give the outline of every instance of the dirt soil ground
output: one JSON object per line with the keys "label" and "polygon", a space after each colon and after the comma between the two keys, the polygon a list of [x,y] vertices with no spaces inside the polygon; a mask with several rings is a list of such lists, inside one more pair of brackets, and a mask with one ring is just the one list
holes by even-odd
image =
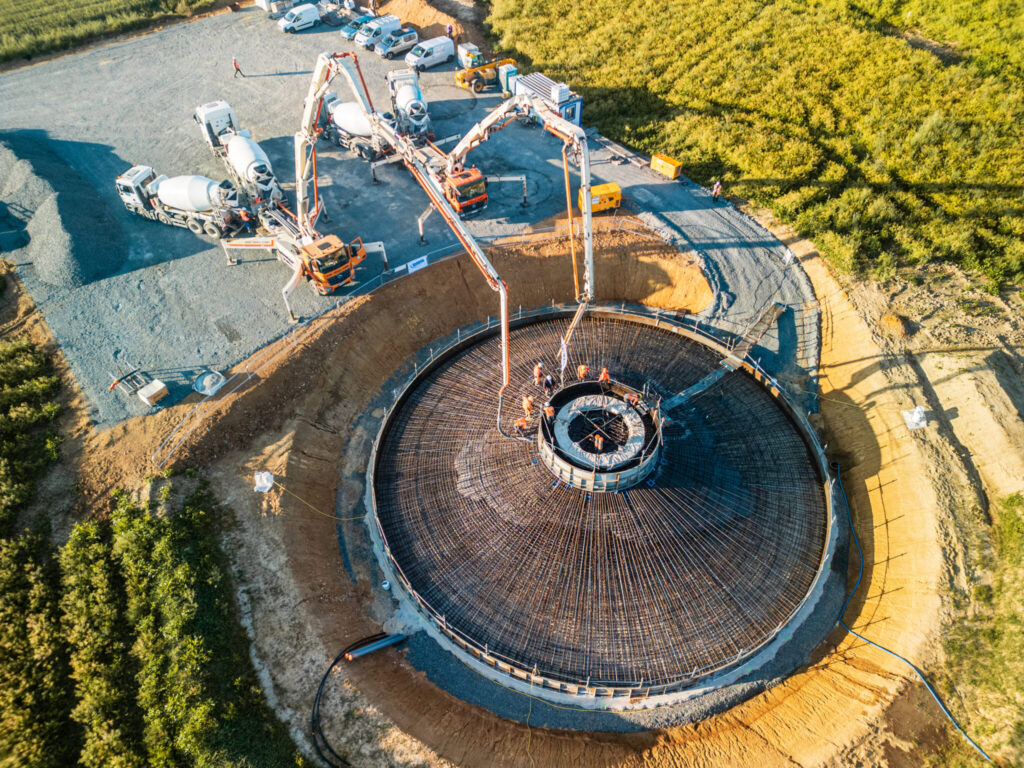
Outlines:
{"label": "dirt soil ground", "polygon": [[[379,629],[382,610],[361,571],[349,576],[338,546],[339,529],[346,542],[362,524],[344,517],[362,496],[363,457],[372,436],[360,419],[379,387],[415,350],[456,327],[495,312],[496,303],[470,263],[464,257],[444,261],[352,303],[253,386],[232,397],[182,461],[205,468],[220,495],[236,513],[225,536],[239,582],[239,602],[254,639],[253,654],[270,699],[302,745],[314,689],[337,649]],[[325,696],[324,724],[330,739],[358,765],[687,765],[902,765],[912,744],[898,708],[906,705],[906,670],[844,632],[835,632],[811,664],[785,683],[720,716],[696,725],[638,735],[577,735],[534,729],[502,720],[439,691],[393,651],[338,671]],[[780,230],[810,276],[823,310],[822,413],[832,456],[840,462],[859,534],[865,547],[867,582],[845,616],[853,627],[922,664],[935,657],[945,589],[965,590],[971,577],[963,565],[964,510],[976,504],[979,489],[962,454],[933,409],[929,428],[909,433],[900,413],[949,383],[921,386],[920,369],[893,351],[892,325],[869,315],[882,304],[863,288],[849,294],[833,279],[810,245]],[[632,242],[622,233],[600,239],[598,262],[607,299],[629,299],[697,311],[708,301],[708,287],[687,257],[651,241]],[[79,465],[78,498],[92,502],[152,471],[147,458],[189,404],[97,434],[73,422],[68,466]],[[564,266],[565,247],[534,244],[494,257],[513,290],[512,304],[529,306],[571,294],[571,276]],[[1016,394],[994,399],[982,392],[978,400],[1019,458],[1021,445],[1012,431]],[[252,493],[251,477],[256,468],[274,471],[282,484],[266,496]],[[46,331],[21,299],[6,328]],[[961,405],[957,435],[992,426]],[[1010,488],[997,463],[1015,459],[993,456],[985,471]],[[932,720],[919,726],[941,734],[946,730]],[[975,371],[958,378],[989,382]]]}
{"label": "dirt soil ground", "polygon": [[[830,453],[839,464],[865,554],[865,583],[845,615],[850,626],[925,667],[939,658],[938,631],[949,614],[944,594],[966,595],[979,577],[968,554],[987,513],[988,500],[1024,487],[1024,448],[1020,305],[974,291],[959,273],[936,269],[925,273],[923,285],[886,288],[837,282],[810,244],[782,226],[767,222],[796,255],[812,281],[822,309],[821,414]],[[380,629],[384,608],[368,585],[370,574],[342,558],[338,539],[357,544],[361,523],[345,515],[359,501],[374,412],[369,408],[380,386],[417,349],[454,328],[496,313],[496,302],[466,258],[442,262],[353,302],[221,407],[181,460],[203,469],[236,517],[224,535],[235,570],[240,608],[254,640],[253,656],[271,702],[307,752],[308,711],[321,675],[341,646]],[[463,766],[899,766],[919,764],[918,750],[950,738],[946,724],[929,709],[929,700],[897,662],[842,631],[835,631],[808,666],[780,685],[726,713],[692,726],[635,735],[588,735],[539,730],[502,720],[439,691],[392,650],[339,670],[325,694],[324,725],[332,742],[358,766],[458,765]],[[79,509],[99,509],[112,487],[135,487],[152,469],[148,457],[193,404],[188,402],[97,434],[89,428],[81,399],[69,382],[66,397],[64,457],[26,516],[55,509],[59,535]],[[601,241],[602,299],[628,299],[696,311],[707,298],[707,286],[687,258],[654,243],[630,241],[620,234]],[[512,305],[531,306],[571,294],[571,277],[556,257],[565,249],[529,246],[495,257],[513,292]],[[8,299],[0,314],[3,335],[23,333],[53,348],[45,325],[9,278]],[[281,484],[266,495],[252,493],[251,475],[258,468],[275,472]],[[929,425],[911,433],[903,422],[902,410],[924,404]],[[473,9],[453,0],[445,8],[456,12],[471,31]],[[415,0],[394,0],[386,6],[413,18]],[[970,728],[970,699],[957,713]],[[441,11],[420,25],[448,23]],[[1008,764],[1021,756],[1002,754]]]}

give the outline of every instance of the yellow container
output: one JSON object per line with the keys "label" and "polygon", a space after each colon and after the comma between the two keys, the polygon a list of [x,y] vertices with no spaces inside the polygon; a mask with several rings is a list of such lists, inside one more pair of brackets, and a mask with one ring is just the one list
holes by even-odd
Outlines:
{"label": "yellow container", "polygon": [[[621,189],[617,183],[607,183],[591,186],[591,208],[592,212],[599,212],[605,210],[618,208],[621,204],[622,193]],[[582,212],[584,200],[581,189],[578,194],[578,206]]]}
{"label": "yellow container", "polygon": [[661,154],[654,154],[651,159],[651,168],[658,173],[663,175],[670,179],[677,179],[681,174],[682,164],[667,155]]}

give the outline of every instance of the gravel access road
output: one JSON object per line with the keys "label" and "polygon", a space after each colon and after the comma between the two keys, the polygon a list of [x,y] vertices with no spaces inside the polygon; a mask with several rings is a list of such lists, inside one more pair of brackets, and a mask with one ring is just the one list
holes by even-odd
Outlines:
{"label": "gravel access road", "polygon": [[[113,179],[132,164],[146,164],[167,175],[200,174],[219,180],[227,175],[204,143],[192,117],[196,105],[224,97],[268,155],[290,195],[293,188],[293,137],[318,52],[356,50],[327,25],[294,35],[283,34],[261,10],[252,8],[182,24],[0,75],[0,142],[28,161],[56,193],[55,199],[27,206],[38,214],[28,232],[37,243],[8,254],[64,351],[101,427],[148,411],[141,401],[107,389],[117,369],[140,368],[169,384],[171,403],[184,396],[201,369],[227,369],[290,328],[280,293],[290,272],[269,253],[230,268],[215,241],[128,214],[115,194]],[[710,206],[705,189],[667,180],[620,158],[625,149],[595,142],[594,182],[619,181],[632,209],[641,212],[681,245],[701,253],[714,286],[723,291],[706,318],[730,332],[739,332],[773,299],[794,308],[764,340],[761,352],[770,371],[805,373],[817,358],[816,337],[808,349],[799,314],[813,298],[799,269],[783,263],[785,247],[729,204]],[[395,164],[377,169],[380,184],[371,184],[368,165],[327,143],[320,143],[319,178],[329,220],[320,219],[320,231],[384,243],[391,269],[437,250],[454,250],[457,242],[436,214],[426,222],[427,246],[419,245],[415,220],[428,202],[408,173]],[[492,185],[489,208],[468,224],[476,236],[505,235],[562,212],[564,205],[559,141],[540,130],[513,125],[473,152],[473,162],[489,175],[526,174],[530,205],[521,208],[522,188],[517,182]],[[453,86],[453,65],[444,65],[421,76],[438,137],[459,136],[501,100],[498,95],[476,95]],[[364,52],[359,59],[376,106],[387,105],[385,71],[405,65]],[[337,301],[300,287],[293,300],[297,314],[310,319]],[[382,259],[373,256],[358,269],[359,283],[366,285],[383,271]],[[3,201],[16,208],[19,185],[0,183]],[[234,55],[248,77],[234,79],[230,61]],[[339,77],[338,94],[349,97]]]}

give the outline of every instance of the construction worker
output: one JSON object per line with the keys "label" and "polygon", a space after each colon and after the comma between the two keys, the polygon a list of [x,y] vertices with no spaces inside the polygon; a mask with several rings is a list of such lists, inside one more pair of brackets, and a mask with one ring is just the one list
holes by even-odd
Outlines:
{"label": "construction worker", "polygon": [[639,403],[640,397],[635,393],[627,393],[624,397],[625,402],[635,408]]}
{"label": "construction worker", "polygon": [[240,210],[240,217],[247,233],[251,233],[253,229],[252,219],[248,212],[244,208]]}
{"label": "construction worker", "polygon": [[603,450],[604,440],[603,436],[600,434],[595,434],[593,437],[593,441],[596,452],[600,452]]}
{"label": "construction worker", "polygon": [[720,180],[716,180],[713,185],[712,190],[713,202],[717,204],[722,189],[722,185]]}
{"label": "construction worker", "polygon": [[446,26],[446,35],[449,39],[453,39],[453,26],[450,22]]}
{"label": "construction worker", "polygon": [[541,385],[542,377],[542,372],[543,366],[541,362],[537,362],[533,369],[533,374],[536,387]]}
{"label": "construction worker", "polygon": [[524,412],[527,417],[531,416],[533,412],[533,397],[528,395],[524,395],[522,399],[522,404]]}
{"label": "construction worker", "polygon": [[514,426],[516,430],[520,435],[524,435],[529,425],[528,419],[524,417],[520,417],[514,421]]}
{"label": "construction worker", "polygon": [[237,78],[240,76],[245,79],[245,74],[241,71],[237,58],[233,57],[232,60],[232,64],[234,72],[233,77]]}
{"label": "construction worker", "polygon": [[577,366],[577,380],[582,381],[586,379],[590,372],[590,367],[586,364],[581,364]]}
{"label": "construction worker", "polygon": [[610,384],[611,382],[610,376],[607,367],[602,367],[598,380],[601,384]]}
{"label": "construction worker", "polygon": [[543,408],[543,413],[545,418],[549,424],[552,423],[555,417],[555,410],[551,404],[548,401]]}
{"label": "construction worker", "polygon": [[552,374],[546,374],[543,380],[543,387],[545,391],[545,394],[550,395],[554,388],[554,380]]}

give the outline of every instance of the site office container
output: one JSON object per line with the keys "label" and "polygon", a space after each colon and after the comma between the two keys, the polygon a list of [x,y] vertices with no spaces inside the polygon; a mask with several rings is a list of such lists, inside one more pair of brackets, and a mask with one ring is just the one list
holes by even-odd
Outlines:
{"label": "site office container", "polygon": [[681,175],[682,163],[664,154],[657,153],[652,156],[650,167],[656,172],[665,176],[670,179],[676,179]]}
{"label": "site office container", "polygon": [[[621,204],[622,194],[620,186],[616,183],[612,182],[592,186],[590,189],[591,197],[591,208],[592,212],[598,212],[606,210],[617,209]],[[578,193],[578,205],[581,211],[583,210],[584,200],[583,191],[581,188]]]}

